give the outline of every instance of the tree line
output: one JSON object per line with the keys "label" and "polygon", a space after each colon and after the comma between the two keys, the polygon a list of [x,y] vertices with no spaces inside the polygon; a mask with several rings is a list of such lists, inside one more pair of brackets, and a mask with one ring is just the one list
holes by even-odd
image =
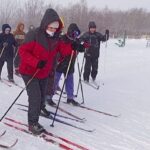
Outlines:
{"label": "tree line", "polygon": [[81,29],[81,31],[87,31],[88,29],[88,25],[89,21],[95,21],[97,26],[98,31],[103,33],[106,29],[110,29],[110,35],[114,37],[118,37],[124,34],[125,30],[127,34],[127,35],[133,37],[140,37],[143,35],[149,35],[150,33],[150,12],[142,8],[135,8],[124,11],[120,10],[112,10],[107,7],[103,9],[99,9],[92,7],[93,8],[88,8],[86,0],[81,0],[78,2],[74,4],[71,3],[64,7],[55,4],[51,1],[46,3],[42,0],[27,0],[24,2],[21,0],[14,0],[16,1],[10,0],[0,0],[1,5],[0,6],[0,25],[4,24],[5,23],[9,23],[12,27],[14,29],[19,21],[25,23],[26,29],[27,30],[29,25],[34,25],[35,27],[39,26],[42,17],[46,9],[51,7],[55,9],[62,18],[64,21],[65,25],[65,29],[67,28],[70,23],[74,22],[78,24]]}

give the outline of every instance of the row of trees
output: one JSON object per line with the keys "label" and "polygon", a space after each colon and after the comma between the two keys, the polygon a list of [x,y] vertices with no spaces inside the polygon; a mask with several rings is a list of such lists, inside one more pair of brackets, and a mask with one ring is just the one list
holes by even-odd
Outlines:
{"label": "row of trees", "polygon": [[26,26],[27,27],[32,24],[36,26],[39,26],[39,24],[43,15],[43,14],[47,8],[54,8],[59,14],[63,19],[65,23],[65,27],[66,27],[72,22],[76,22],[80,27],[82,31],[87,31],[88,29],[88,22],[91,21],[95,21],[97,25],[97,30],[103,33],[104,32],[106,28],[110,30],[111,35],[112,35],[116,37],[123,35],[123,34],[126,29],[127,34],[131,36],[138,36],[138,37],[144,34],[149,34],[150,32],[150,12],[147,11],[141,8],[142,9],[134,8],[126,11],[116,10],[116,11],[108,9],[107,7],[103,9],[89,8],[88,8],[86,0],[82,0],[79,2],[75,4],[68,4],[68,6],[64,7],[55,4],[51,2],[47,3],[44,3],[43,0],[26,0],[23,4],[23,0],[15,0],[15,4],[12,0],[0,0],[1,5],[0,6],[0,26],[4,23],[9,23],[14,29],[15,27],[17,22],[24,22]]}

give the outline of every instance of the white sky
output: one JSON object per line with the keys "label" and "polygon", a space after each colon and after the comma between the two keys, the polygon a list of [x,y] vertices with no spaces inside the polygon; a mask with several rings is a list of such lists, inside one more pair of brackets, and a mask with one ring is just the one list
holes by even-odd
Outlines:
{"label": "white sky", "polygon": [[[104,8],[107,6],[108,8],[116,10],[117,9],[123,10],[127,10],[131,8],[144,8],[148,10],[149,12],[150,10],[150,0],[87,0],[88,5],[89,7]],[[69,2],[74,3],[78,2],[80,0],[48,0],[46,1],[51,1],[55,4],[59,4],[64,5],[62,6],[68,5]]]}

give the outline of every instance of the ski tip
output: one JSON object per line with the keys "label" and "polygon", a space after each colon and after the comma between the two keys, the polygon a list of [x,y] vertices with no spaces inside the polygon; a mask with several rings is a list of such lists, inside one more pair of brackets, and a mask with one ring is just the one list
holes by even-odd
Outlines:
{"label": "ski tip", "polygon": [[16,139],[16,141],[9,147],[11,148],[15,146],[18,142],[18,139]]}
{"label": "ski tip", "polygon": [[0,136],[1,138],[4,134],[5,136],[6,131],[7,130],[3,131],[3,134],[2,132]]}

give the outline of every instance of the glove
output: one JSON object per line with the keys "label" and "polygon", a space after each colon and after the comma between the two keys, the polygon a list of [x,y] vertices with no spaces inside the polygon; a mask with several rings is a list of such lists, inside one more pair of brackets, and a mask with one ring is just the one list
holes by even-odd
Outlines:
{"label": "glove", "polygon": [[83,42],[84,49],[85,48],[89,48],[91,45],[89,43],[85,42]]}
{"label": "glove", "polygon": [[42,60],[38,62],[37,67],[37,68],[41,69],[45,67],[43,66],[45,66],[47,62]]}
{"label": "glove", "polygon": [[107,28],[105,32],[106,38],[107,41],[109,38],[109,30]]}
{"label": "glove", "polygon": [[3,47],[5,47],[9,45],[7,44],[9,43],[5,42],[3,43]]}

